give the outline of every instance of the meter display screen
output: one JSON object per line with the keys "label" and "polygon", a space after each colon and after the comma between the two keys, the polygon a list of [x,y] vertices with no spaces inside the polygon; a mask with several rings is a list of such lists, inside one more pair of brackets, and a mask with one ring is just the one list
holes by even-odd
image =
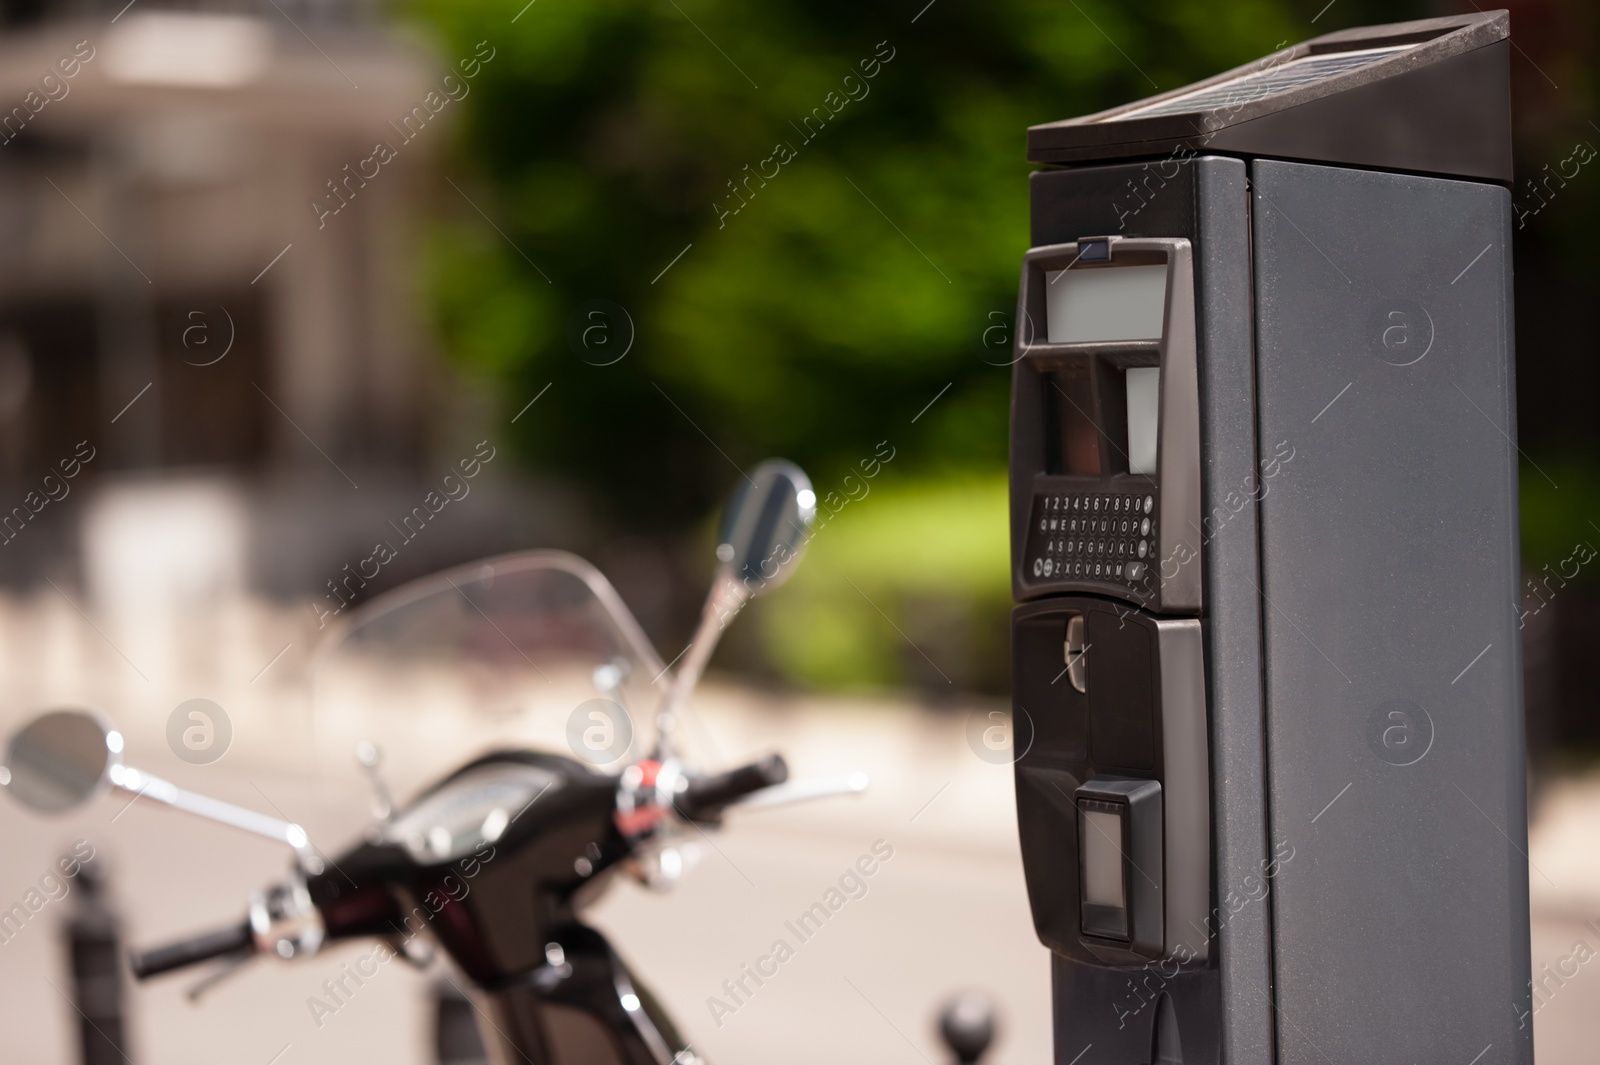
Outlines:
{"label": "meter display screen", "polygon": [[1083,864],[1083,900],[1087,903],[1121,909],[1126,907],[1120,841],[1122,837],[1122,818],[1119,813],[1101,809],[1080,809],[1084,830],[1082,834]]}
{"label": "meter display screen", "polygon": [[1145,341],[1161,339],[1165,308],[1167,267],[1163,265],[1136,265],[1099,268],[1081,268],[1046,271],[1044,286],[1048,343],[1069,343]]}

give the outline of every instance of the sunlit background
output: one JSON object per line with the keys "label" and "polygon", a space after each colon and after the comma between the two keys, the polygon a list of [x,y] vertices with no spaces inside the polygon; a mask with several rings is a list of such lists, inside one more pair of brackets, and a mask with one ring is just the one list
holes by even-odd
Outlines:
{"label": "sunlit background", "polygon": [[[872,771],[870,796],[735,824],[674,897],[619,888],[595,917],[716,1061],[940,1060],[929,1019],[952,990],[982,986],[999,1000],[1004,1063],[1048,1060],[1047,953],[1031,938],[1005,769],[973,757],[968,723],[1006,705],[1009,591],[1004,493],[1011,314],[1027,221],[1024,128],[1179,87],[1323,31],[1471,9],[1475,5],[1299,0],[768,2],[713,0],[283,0],[204,2],[2,0],[0,24],[0,727],[62,701],[100,706],[129,734],[130,758],[183,784],[296,818],[332,848],[367,820],[366,786],[345,752],[320,751],[306,686],[320,633],[373,596],[445,566],[528,547],[563,547],[596,563],[670,662],[687,641],[710,570],[711,520],[741,471],[776,453],[808,469],[827,517],[794,581],[747,611],[720,648],[702,710],[718,758],[783,749],[802,772]],[[1519,429],[1522,454],[1523,617],[1531,787],[1535,968],[1600,943],[1600,787],[1595,682],[1600,679],[1600,438],[1595,431],[1600,176],[1563,165],[1600,145],[1600,8],[1575,0],[1512,5]],[[11,905],[79,838],[96,847],[104,911],[77,888],[0,946],[0,1039],[7,1061],[79,1062],[80,1022],[71,1001],[67,930],[98,921],[128,941],[155,942],[227,919],[284,863],[269,847],[113,801],[53,823],[1,806],[0,907]],[[458,1061],[436,1047],[437,975],[396,973],[319,1029],[303,1005],[340,958],[242,973],[193,1006],[181,977],[115,994],[126,1058],[165,1062]],[[714,1025],[703,1000],[878,837],[892,839],[902,858],[838,931],[739,1016]],[[1538,1055],[1543,1062],[1589,1061],[1600,983],[1586,965],[1537,1003]],[[191,697],[214,699],[233,720],[232,749],[213,766],[185,766],[165,746],[167,715]],[[405,526],[444,476],[472,455],[484,461],[467,494]],[[380,542],[400,545],[375,577],[355,576]],[[490,727],[464,703],[460,735]]]}

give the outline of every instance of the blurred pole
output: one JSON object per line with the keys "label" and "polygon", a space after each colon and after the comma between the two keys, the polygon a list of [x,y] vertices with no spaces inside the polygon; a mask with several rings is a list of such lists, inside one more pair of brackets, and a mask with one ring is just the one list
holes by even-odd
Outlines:
{"label": "blurred pole", "polygon": [[76,899],[67,926],[67,942],[72,981],[72,997],[77,1010],[79,1038],[79,1061],[84,1065],[115,1065],[127,1061],[121,968],[122,954],[117,922],[104,897],[104,883],[97,868],[84,864],[76,877]]}
{"label": "blurred pole", "polygon": [[139,135],[138,130],[112,131],[92,137],[87,172],[91,206],[85,205],[102,236],[95,281],[97,346],[100,370],[100,408],[106,418],[117,422],[103,431],[118,440],[107,464],[127,468],[151,468],[161,462],[163,417],[159,359],[158,293],[150,273],[155,267],[147,219],[154,206],[151,191],[136,173],[136,146],[129,139]]}
{"label": "blurred pole", "polygon": [[437,1065],[488,1065],[486,1052],[477,1026],[478,1022],[472,1003],[455,984],[444,978],[434,982],[431,987],[434,1018],[434,1045]]}

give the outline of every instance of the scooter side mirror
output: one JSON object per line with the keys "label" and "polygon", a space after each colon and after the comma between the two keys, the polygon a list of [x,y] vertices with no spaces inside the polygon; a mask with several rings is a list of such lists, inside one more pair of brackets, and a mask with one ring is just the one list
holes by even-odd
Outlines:
{"label": "scooter side mirror", "polygon": [[321,872],[321,863],[300,826],[180,788],[163,779],[123,764],[121,757],[124,737],[94,712],[78,709],[57,709],[39,715],[14,734],[8,746],[5,766],[0,766],[0,781],[18,802],[38,812],[52,813],[69,810],[112,788],[136,798],[145,798],[204,819],[290,845],[307,872]]}
{"label": "scooter side mirror", "polygon": [[112,768],[120,763],[123,737],[91,711],[58,708],[36,717],[13,736],[9,744],[3,774],[5,787],[18,802],[35,811],[50,813],[67,811],[84,803],[106,786]]}
{"label": "scooter side mirror", "polygon": [[738,484],[723,514],[716,552],[718,561],[738,578],[750,594],[762,594],[779,586],[789,577],[803,552],[816,511],[816,496],[805,473],[791,462],[773,459],[763,462]]}
{"label": "scooter side mirror", "polygon": [[709,660],[723,629],[751,597],[773,590],[790,576],[804,549],[816,509],[816,496],[804,471],[786,460],[768,459],[743,478],[735,490],[723,514],[716,551],[718,564],[697,630],[681,657],[676,675],[657,712],[657,756],[664,759],[671,755],[670,734],[675,727],[677,711],[684,705]]}

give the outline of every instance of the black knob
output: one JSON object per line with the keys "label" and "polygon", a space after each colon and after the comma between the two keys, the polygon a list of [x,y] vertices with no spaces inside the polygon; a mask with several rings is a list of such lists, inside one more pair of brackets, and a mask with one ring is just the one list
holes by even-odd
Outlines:
{"label": "black knob", "polygon": [[960,1065],[975,1065],[989,1048],[995,1036],[997,1027],[994,1004],[988,995],[980,991],[965,991],[951,998],[940,1012],[939,1021],[940,1034]]}

